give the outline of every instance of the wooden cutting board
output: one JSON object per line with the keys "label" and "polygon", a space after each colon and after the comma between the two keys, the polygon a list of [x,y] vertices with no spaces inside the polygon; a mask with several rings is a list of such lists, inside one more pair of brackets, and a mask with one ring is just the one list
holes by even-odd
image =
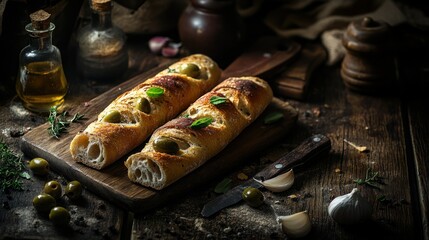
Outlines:
{"label": "wooden cutting board", "polygon": [[[96,170],[74,161],[69,151],[69,144],[77,132],[85,129],[87,125],[96,119],[98,114],[112,101],[120,94],[128,90],[162,70],[166,66],[161,66],[139,75],[106,92],[86,103],[73,108],[70,114],[78,113],[85,114],[86,118],[79,123],[70,124],[69,133],[56,140],[48,134],[47,123],[33,129],[23,136],[21,146],[24,153],[30,157],[41,157],[48,160],[52,169],[72,180],[78,180],[91,191],[103,197],[128,210],[135,212],[143,212],[154,208],[208,181],[227,173],[232,168],[241,164],[257,152],[262,150],[284,137],[297,120],[297,111],[285,102],[275,99],[261,117],[250,126],[224,150],[205,164],[170,186],[160,191],[147,188],[129,181],[124,163],[128,154],[112,165],[102,170]],[[269,66],[259,73],[266,73],[288,60],[296,53],[296,49],[280,52],[272,63],[264,66]],[[263,117],[273,111],[280,111],[284,113],[284,118],[275,124],[263,125]],[[130,153],[138,152],[143,148],[143,144]],[[234,76],[233,72],[226,70],[227,76]],[[258,62],[253,62],[247,66],[251,67]],[[280,61],[280,56],[285,61]],[[241,71],[239,75],[246,73]]]}

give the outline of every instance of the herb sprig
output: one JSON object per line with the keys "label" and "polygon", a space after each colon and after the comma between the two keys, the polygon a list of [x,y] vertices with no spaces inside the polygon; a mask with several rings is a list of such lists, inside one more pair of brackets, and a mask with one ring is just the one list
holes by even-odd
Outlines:
{"label": "herb sprig", "polygon": [[375,172],[370,168],[368,168],[366,172],[366,174],[365,179],[356,179],[353,181],[359,185],[367,185],[371,187],[379,189],[380,187],[375,184],[383,184],[381,177],[379,175],[379,171]]}
{"label": "herb sprig", "polygon": [[22,190],[22,183],[21,179],[24,178],[29,179],[30,175],[24,170],[24,165],[20,156],[18,156],[11,151],[5,142],[0,139],[0,190],[3,191],[7,189]]}
{"label": "herb sprig", "polygon": [[63,133],[67,132],[67,128],[69,127],[70,123],[77,122],[85,117],[84,116],[83,114],[76,113],[71,119],[67,119],[68,114],[67,110],[62,113],[58,113],[57,108],[58,107],[54,106],[50,108],[50,113],[48,119],[48,121],[50,125],[48,129],[49,134],[58,139],[61,135]]}

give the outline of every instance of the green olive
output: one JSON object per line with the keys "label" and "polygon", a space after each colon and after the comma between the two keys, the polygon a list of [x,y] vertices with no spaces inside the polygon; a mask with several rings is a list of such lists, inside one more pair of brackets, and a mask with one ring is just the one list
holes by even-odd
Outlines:
{"label": "green olive", "polygon": [[49,215],[49,219],[56,225],[63,226],[69,224],[71,218],[70,214],[68,210],[62,207],[55,207],[51,209]]}
{"label": "green olive", "polygon": [[45,159],[41,158],[35,158],[31,160],[29,164],[29,168],[33,171],[34,174],[39,175],[46,175],[49,171],[49,164]]}
{"label": "green olive", "polygon": [[179,146],[176,142],[171,139],[167,137],[158,137],[158,138],[154,140],[153,146],[155,150],[155,151],[170,154],[176,154],[179,150]]}
{"label": "green olive", "polygon": [[44,193],[42,193],[33,198],[33,205],[39,213],[47,213],[53,208],[56,206],[56,202],[55,198],[48,194]]}
{"label": "green olive", "polygon": [[65,189],[65,194],[69,199],[74,200],[75,200],[81,197],[83,188],[79,181],[77,181],[76,180],[68,183]]}
{"label": "green olive", "polygon": [[196,64],[190,63],[185,63],[180,66],[178,70],[179,70],[179,73],[181,73],[193,78],[196,78],[200,76],[200,69]]}
{"label": "green olive", "polygon": [[264,196],[262,192],[259,189],[251,187],[247,187],[242,193],[242,197],[243,199],[249,206],[254,207],[258,207],[263,204],[264,200]]}
{"label": "green olive", "polygon": [[139,111],[145,112],[143,113],[149,114],[151,112],[151,108],[150,103],[148,100],[149,99],[144,98],[140,98],[137,100],[136,107]]}
{"label": "green olive", "polygon": [[116,110],[113,110],[109,112],[103,117],[102,121],[112,123],[120,123],[121,121],[121,116],[120,112]]}
{"label": "green olive", "polygon": [[46,183],[44,187],[43,192],[50,195],[56,199],[58,199],[61,197],[62,193],[62,188],[60,184],[56,181],[50,181]]}

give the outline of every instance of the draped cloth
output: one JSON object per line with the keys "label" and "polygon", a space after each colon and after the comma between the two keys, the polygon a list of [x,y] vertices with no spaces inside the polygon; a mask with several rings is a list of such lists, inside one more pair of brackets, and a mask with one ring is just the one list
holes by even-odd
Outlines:
{"label": "draped cloth", "polygon": [[364,17],[370,17],[377,21],[383,21],[392,26],[403,24],[409,24],[415,27],[422,28],[429,28],[429,18],[424,15],[421,11],[395,2],[391,0],[333,0],[329,1],[311,0],[285,0],[281,7],[274,9],[268,13],[264,21],[267,26],[280,36],[285,38],[298,37],[306,39],[315,40],[319,38],[327,51],[328,55],[326,65],[332,65],[341,60],[344,55],[345,50],[341,42],[344,30],[353,21],[361,19]]}

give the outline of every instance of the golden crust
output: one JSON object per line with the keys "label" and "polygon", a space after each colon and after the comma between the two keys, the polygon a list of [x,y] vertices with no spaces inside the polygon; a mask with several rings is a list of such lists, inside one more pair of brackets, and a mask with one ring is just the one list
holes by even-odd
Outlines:
{"label": "golden crust", "polygon": [[[221,71],[217,64],[207,57],[200,54],[196,54],[182,59],[156,75],[135,87],[129,91],[122,94],[109,104],[98,116],[97,121],[93,122],[81,133],[77,134],[70,144],[70,151],[73,158],[74,159],[96,169],[101,169],[111,164],[140,144],[159,126],[176,116],[200,96],[214,87],[219,82]],[[192,63],[197,65],[200,69],[202,78],[193,78],[175,71],[184,63]],[[103,118],[112,111],[119,111],[121,118],[120,123],[108,123],[103,121]],[[136,108],[137,100],[143,98],[149,101],[150,108],[150,113],[146,113]],[[164,90],[164,94],[156,98],[151,98],[146,91],[153,86]]]}
{"label": "golden crust", "polygon": [[[256,77],[242,77],[238,78],[229,78],[193,103],[181,116],[166,123],[155,131],[141,152],[131,155],[125,163],[128,169],[128,176],[133,181],[159,190],[171,184],[195,169],[222,150],[252,122],[259,116],[272,100],[272,90],[266,82]],[[156,151],[154,147],[155,140],[161,137],[166,137],[179,144],[180,149],[177,153],[169,154]],[[207,127],[196,129],[190,127],[195,120],[209,117],[213,120]],[[210,100],[213,96],[225,97],[227,101],[217,105],[212,104]]]}

